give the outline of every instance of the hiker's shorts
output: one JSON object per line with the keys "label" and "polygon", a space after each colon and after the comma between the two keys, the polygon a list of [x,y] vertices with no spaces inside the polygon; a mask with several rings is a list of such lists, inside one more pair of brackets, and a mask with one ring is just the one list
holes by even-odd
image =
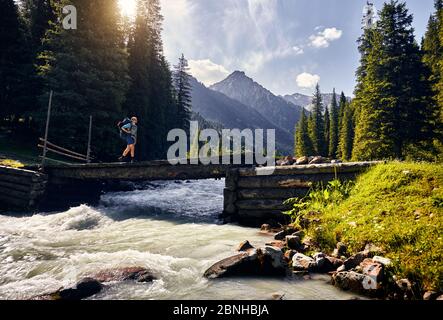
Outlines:
{"label": "hiker's shorts", "polygon": [[127,145],[131,145],[135,144],[135,139],[131,136],[128,135],[126,139]]}

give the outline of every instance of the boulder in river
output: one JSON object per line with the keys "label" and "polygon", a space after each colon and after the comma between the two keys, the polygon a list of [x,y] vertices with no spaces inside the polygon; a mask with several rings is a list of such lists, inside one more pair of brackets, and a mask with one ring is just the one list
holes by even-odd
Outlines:
{"label": "boulder in river", "polygon": [[79,300],[87,298],[92,296],[98,293],[103,289],[103,285],[95,279],[89,278],[84,278],[78,282],[74,288],[70,288],[61,290],[58,293],[60,300]]}
{"label": "boulder in river", "polygon": [[78,282],[74,287],[65,289],[59,289],[58,291],[48,294],[46,294],[31,298],[30,300],[81,300],[92,296],[98,293],[103,289],[103,285],[95,279],[89,278],[84,278]]}
{"label": "boulder in river", "polygon": [[343,272],[339,272],[333,275],[332,280],[333,285],[343,290],[350,291],[358,293],[363,293],[365,290],[364,284],[366,277],[365,275],[352,271],[347,271]]}
{"label": "boulder in river", "polygon": [[139,267],[128,267],[126,268],[121,268],[104,270],[100,271],[92,276],[92,278],[102,283],[118,281],[126,281],[147,282],[151,282],[156,279],[149,270],[145,268]]}
{"label": "boulder in river", "polygon": [[343,263],[343,261],[339,259],[325,255],[324,253],[318,253],[313,256],[316,265],[315,270],[316,272],[321,273],[326,273],[337,270]]}
{"label": "boulder in river", "polygon": [[305,249],[303,245],[299,236],[296,236],[292,235],[290,236],[286,236],[286,242],[289,249],[295,250],[299,252],[303,252]]}
{"label": "boulder in river", "polygon": [[288,228],[281,231],[276,234],[275,233],[274,239],[277,240],[284,240],[286,236],[290,235],[297,231],[293,228]]}
{"label": "boulder in river", "polygon": [[279,240],[274,240],[276,241],[272,241],[268,243],[266,243],[266,246],[274,247],[277,248],[282,249],[286,247],[286,242]]}
{"label": "boulder in river", "polygon": [[244,276],[286,276],[288,272],[287,264],[284,260],[282,251],[280,249],[272,247],[263,247],[265,248],[260,248],[241,253],[222,260],[214,264],[204,273],[204,277],[211,279],[227,277]]}
{"label": "boulder in river", "polygon": [[236,251],[242,252],[243,251],[247,251],[255,248],[252,246],[248,240],[244,240],[246,241],[241,242],[238,246]]}
{"label": "boulder in river", "polygon": [[312,258],[300,253],[297,253],[293,256],[292,261],[292,265],[294,270],[297,271],[305,271],[312,272],[316,270],[316,264],[313,258]]}

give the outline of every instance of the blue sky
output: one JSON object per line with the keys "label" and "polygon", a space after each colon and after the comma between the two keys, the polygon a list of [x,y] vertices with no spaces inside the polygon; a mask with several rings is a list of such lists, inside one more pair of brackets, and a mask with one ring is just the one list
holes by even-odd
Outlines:
{"label": "blue sky", "polygon": [[[235,70],[245,71],[248,75],[276,94],[290,94],[297,92],[312,94],[312,86],[318,79],[323,92],[331,92],[334,87],[351,96],[355,83],[355,73],[359,60],[356,41],[361,34],[361,25],[362,13],[366,0],[161,0],[164,18],[164,34],[165,54],[173,65],[182,51],[190,62],[191,72],[201,81],[208,85],[220,80]],[[407,0],[407,5],[414,18],[415,32],[418,42],[424,34],[429,16],[433,11],[433,0]],[[374,4],[380,10],[384,1],[374,0]]]}

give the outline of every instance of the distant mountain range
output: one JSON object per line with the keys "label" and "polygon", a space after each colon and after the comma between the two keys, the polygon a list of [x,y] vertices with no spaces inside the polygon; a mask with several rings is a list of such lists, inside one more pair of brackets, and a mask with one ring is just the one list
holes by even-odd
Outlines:
{"label": "distant mountain range", "polygon": [[[242,130],[247,128],[254,129],[276,129],[276,146],[281,153],[292,154],[294,145],[294,129],[301,116],[302,108],[311,109],[312,97],[298,93],[284,96],[277,96],[250,78],[244,72],[235,71],[222,81],[207,88],[195,78],[191,76],[193,118],[203,125],[218,128],[225,128],[230,129],[237,128]],[[324,94],[323,98],[326,105],[330,104],[332,100],[332,94]]]}
{"label": "distant mountain range", "polygon": [[237,128],[242,130],[247,128],[252,129],[276,129],[276,142],[277,148],[283,152],[291,152],[293,145],[293,138],[288,133],[272,123],[253,108],[229,97],[219,92],[210,89],[206,87],[196,79],[191,77],[192,95],[192,106],[193,112],[197,114],[193,118],[198,119],[201,117],[212,124],[216,128],[221,127],[229,129]]}
{"label": "distant mountain range", "polygon": [[222,93],[229,97],[253,108],[277,127],[285,131],[293,138],[294,127],[300,118],[302,109],[300,106],[292,104],[284,99],[273,94],[268,90],[250,78],[243,72],[239,71],[235,71],[224,80],[211,86],[211,89]]}
{"label": "distant mountain range", "polygon": [[[312,101],[313,97],[312,95],[310,96],[298,93],[294,93],[296,94],[282,96],[282,98],[291,103],[302,107],[309,111],[312,111],[312,106],[313,108]],[[323,102],[325,106],[330,106],[332,103],[333,93],[325,93],[327,94],[322,94],[322,96]],[[340,97],[340,93],[337,93],[337,102],[339,102]],[[348,101],[352,98],[348,97],[347,97]]]}

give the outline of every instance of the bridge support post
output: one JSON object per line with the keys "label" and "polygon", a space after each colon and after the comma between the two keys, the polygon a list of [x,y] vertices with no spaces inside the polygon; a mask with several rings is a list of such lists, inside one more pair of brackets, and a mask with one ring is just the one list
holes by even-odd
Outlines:
{"label": "bridge support post", "polygon": [[238,178],[239,174],[237,169],[232,169],[227,171],[226,176],[225,182],[224,197],[224,205],[223,216],[226,222],[231,222],[237,219],[238,210],[236,206],[237,196],[238,182]]}

